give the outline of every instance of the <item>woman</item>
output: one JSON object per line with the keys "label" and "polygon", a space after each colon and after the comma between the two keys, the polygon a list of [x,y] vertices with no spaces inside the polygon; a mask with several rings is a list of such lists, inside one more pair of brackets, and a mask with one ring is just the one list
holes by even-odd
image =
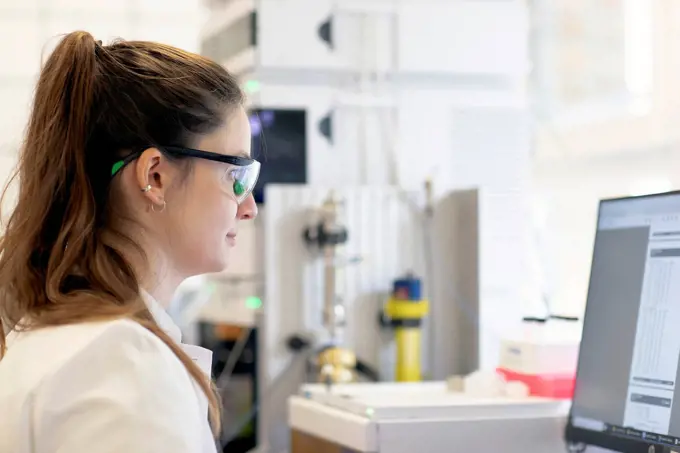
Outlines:
{"label": "woman", "polygon": [[254,218],[258,212],[251,193],[259,172],[259,164],[250,157],[250,128],[238,82],[219,65],[202,57],[162,44],[122,41],[103,46],[86,32],[73,32],[61,41],[42,69],[20,158],[18,200],[0,244],[0,314],[7,336],[0,335],[3,352],[0,367],[0,452],[134,453],[215,452],[207,412],[215,432],[219,424],[218,402],[211,388],[209,377],[199,366],[204,357],[194,351],[186,353],[177,330],[163,310],[179,284],[188,276],[221,271],[226,267],[240,221]]}

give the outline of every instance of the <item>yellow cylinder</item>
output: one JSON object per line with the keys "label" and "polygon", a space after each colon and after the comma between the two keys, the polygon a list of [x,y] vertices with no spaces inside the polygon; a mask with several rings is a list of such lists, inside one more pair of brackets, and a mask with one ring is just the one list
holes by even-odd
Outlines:
{"label": "yellow cylinder", "polygon": [[395,337],[397,353],[395,372],[395,379],[399,382],[412,382],[421,380],[421,332],[419,327],[397,327],[395,330]]}

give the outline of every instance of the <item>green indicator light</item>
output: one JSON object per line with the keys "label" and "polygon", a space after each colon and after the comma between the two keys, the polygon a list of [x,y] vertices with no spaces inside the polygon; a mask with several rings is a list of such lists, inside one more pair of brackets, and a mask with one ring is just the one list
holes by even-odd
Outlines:
{"label": "green indicator light", "polygon": [[259,91],[261,85],[259,81],[253,80],[248,80],[245,84],[245,89],[246,91],[251,93]]}
{"label": "green indicator light", "polygon": [[252,296],[247,298],[245,303],[247,308],[252,309],[257,309],[261,308],[262,304],[262,302],[260,298],[255,296]]}

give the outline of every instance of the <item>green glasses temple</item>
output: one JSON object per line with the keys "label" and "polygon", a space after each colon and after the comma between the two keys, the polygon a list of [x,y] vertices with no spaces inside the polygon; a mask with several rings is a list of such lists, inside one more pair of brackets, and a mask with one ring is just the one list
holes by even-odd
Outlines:
{"label": "green glasses temple", "polygon": [[125,162],[126,161],[122,160],[117,162],[112,166],[111,175],[112,176],[114,176],[119,170],[125,166]]}

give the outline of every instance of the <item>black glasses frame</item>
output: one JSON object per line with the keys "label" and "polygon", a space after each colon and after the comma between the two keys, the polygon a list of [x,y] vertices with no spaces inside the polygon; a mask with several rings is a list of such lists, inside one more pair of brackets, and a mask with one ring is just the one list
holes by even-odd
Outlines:
{"label": "black glasses frame", "polygon": [[112,165],[111,172],[111,177],[115,176],[118,172],[131,162],[138,158],[145,150],[154,147],[158,148],[162,152],[176,156],[190,157],[230,164],[236,166],[243,167],[251,165],[256,161],[255,159],[238,156],[227,155],[206,151],[189,148],[175,146],[146,146],[131,153],[122,159],[117,161]]}

